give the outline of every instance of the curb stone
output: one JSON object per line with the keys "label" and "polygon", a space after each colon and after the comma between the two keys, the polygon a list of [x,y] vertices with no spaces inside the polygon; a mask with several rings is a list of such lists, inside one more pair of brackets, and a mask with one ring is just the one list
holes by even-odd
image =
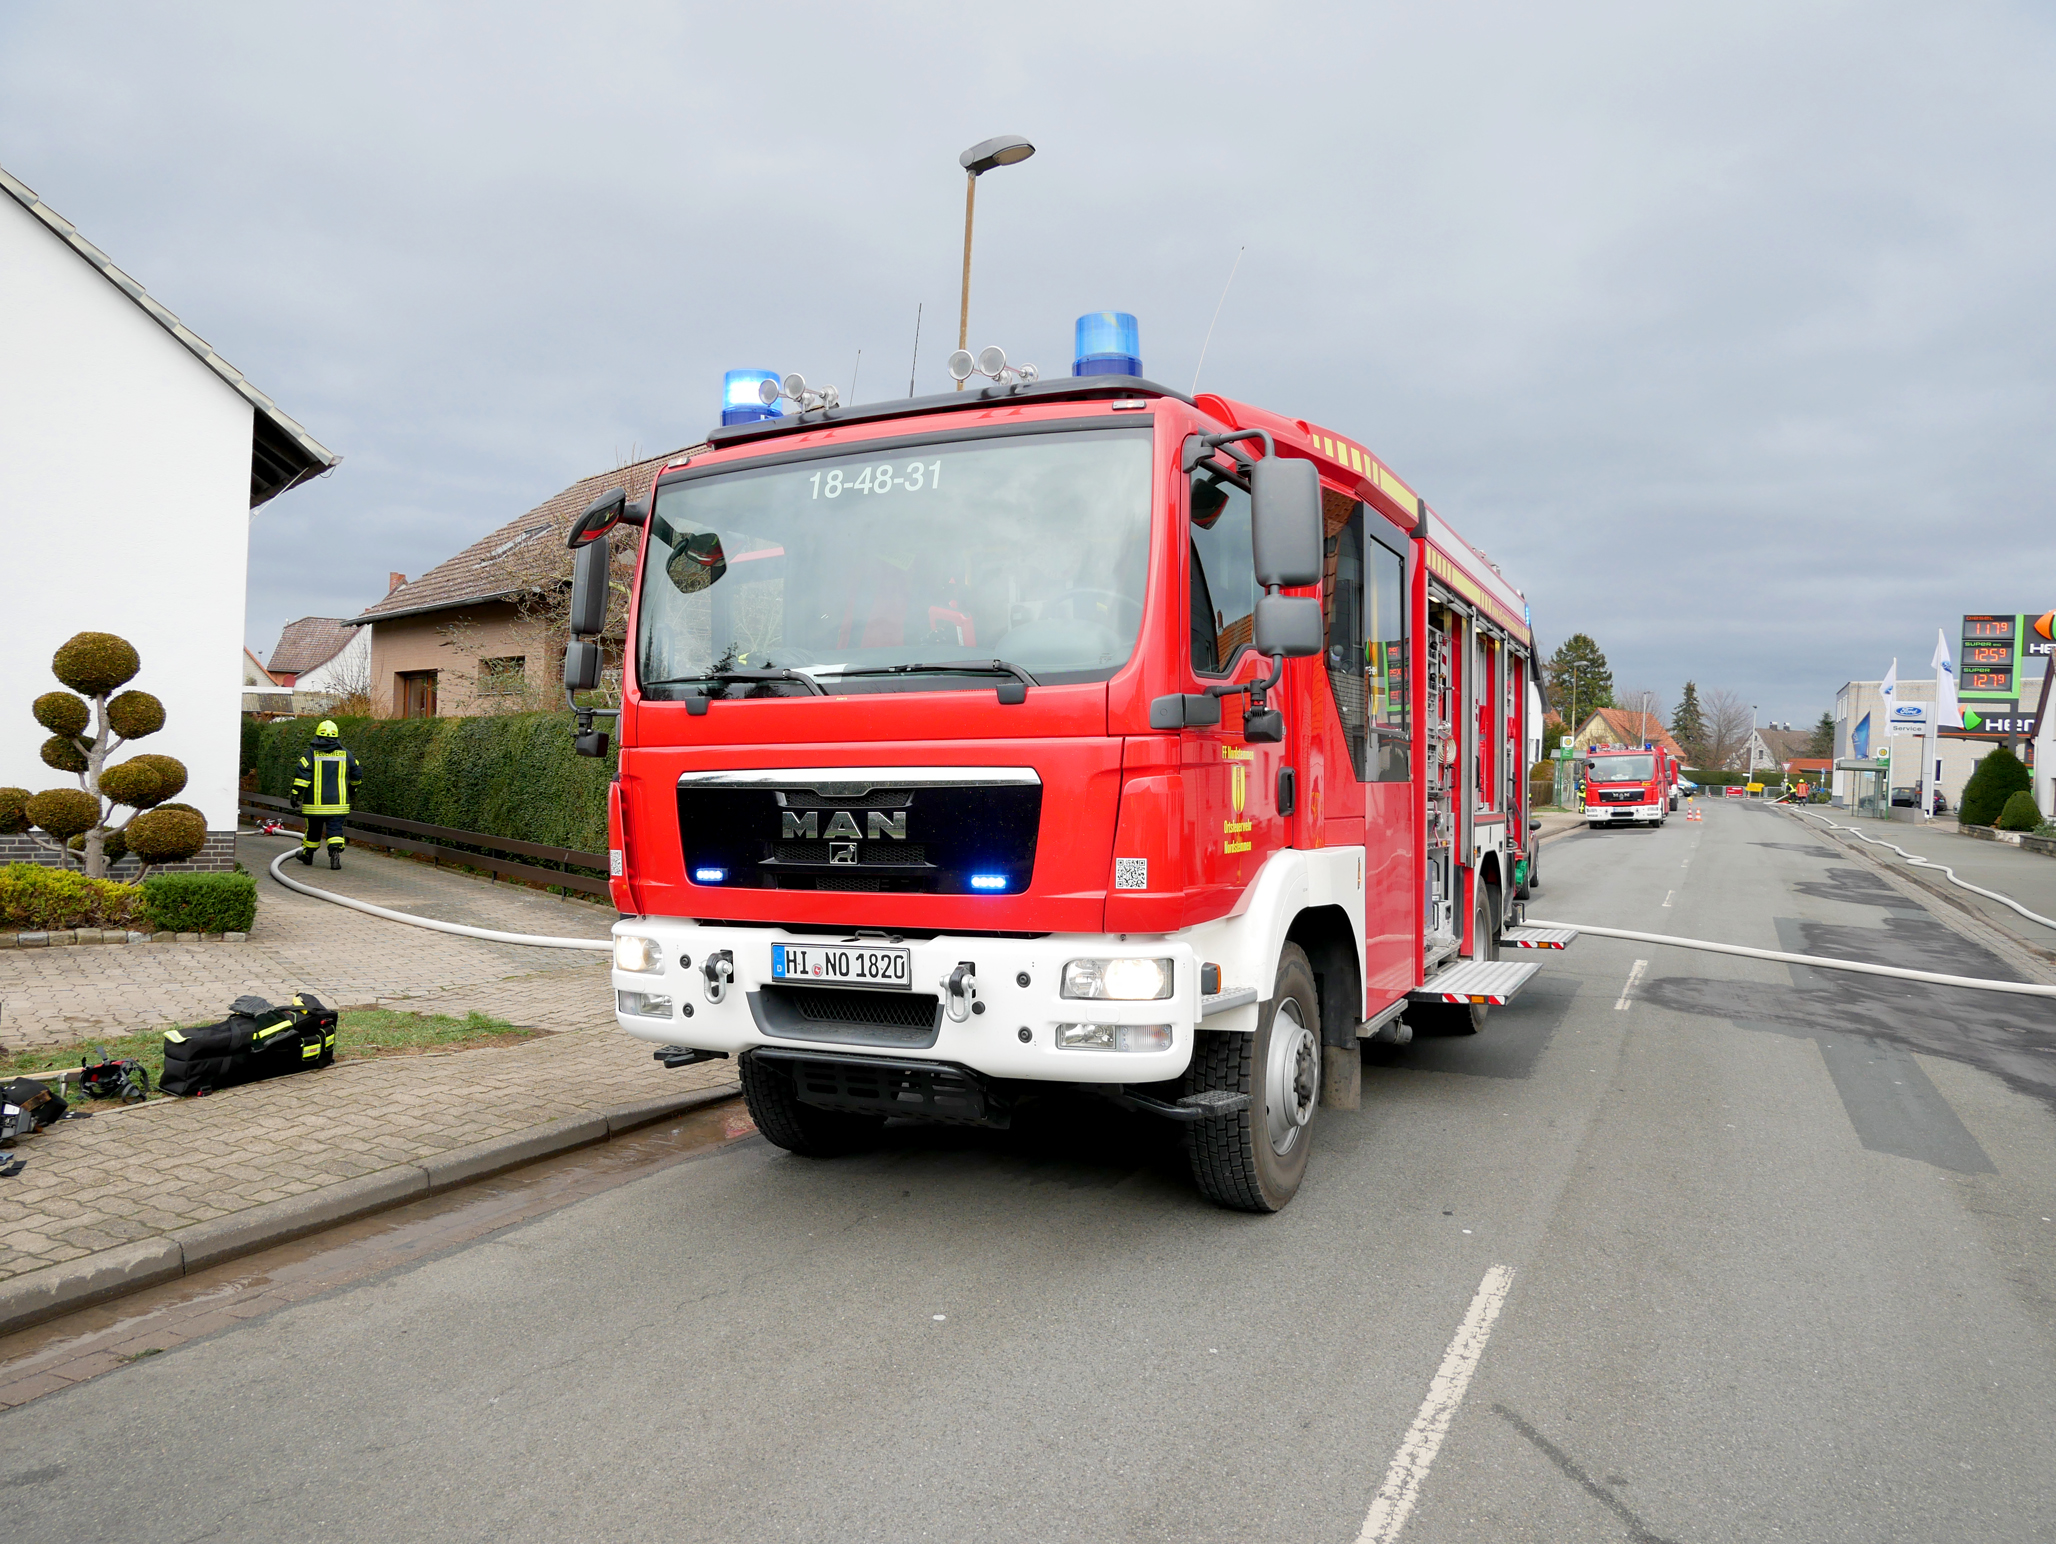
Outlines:
{"label": "curb stone", "polygon": [[567,1119],[381,1171],[179,1229],[156,1238],[116,1246],[0,1282],[0,1336],[332,1226],[568,1150],[605,1141],[616,1135],[740,1095],[740,1083],[731,1082],[674,1096],[659,1097]]}
{"label": "curb stone", "polygon": [[243,943],[249,941],[249,934],[241,932],[207,933],[138,932],[130,930],[81,928],[68,930],[0,933],[0,950],[95,945],[121,946],[154,942],[210,942]]}

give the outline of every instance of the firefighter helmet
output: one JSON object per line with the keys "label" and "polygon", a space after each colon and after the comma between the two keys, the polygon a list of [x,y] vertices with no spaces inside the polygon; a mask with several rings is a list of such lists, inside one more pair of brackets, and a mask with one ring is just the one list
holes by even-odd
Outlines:
{"label": "firefighter helmet", "polygon": [[318,724],[316,731],[317,737],[334,739],[339,737],[339,728],[333,720],[325,719]]}

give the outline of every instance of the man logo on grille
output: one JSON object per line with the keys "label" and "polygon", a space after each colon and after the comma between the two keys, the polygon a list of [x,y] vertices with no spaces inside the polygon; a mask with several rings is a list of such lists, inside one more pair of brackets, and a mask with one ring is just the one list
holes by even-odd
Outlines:
{"label": "man logo on grille", "polygon": [[830,859],[831,865],[855,865],[858,861],[858,845],[854,842],[835,842],[829,844]]}

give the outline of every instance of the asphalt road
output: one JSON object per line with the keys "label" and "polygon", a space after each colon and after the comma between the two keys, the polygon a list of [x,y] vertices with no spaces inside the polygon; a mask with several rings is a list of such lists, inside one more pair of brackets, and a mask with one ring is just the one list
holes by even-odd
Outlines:
{"label": "asphalt road", "polygon": [[[1276,1218],[1231,1215],[1197,1201],[1161,1128],[1111,1113],[1009,1134],[907,1129],[875,1155],[817,1164],[747,1139],[443,1253],[153,1357],[0,1416],[0,1516],[20,1539],[1356,1540],[1481,1284],[1512,1277],[1400,1537],[1411,1540],[2056,1540],[2056,1005],[1586,939],[1475,1038],[1425,1041],[1367,1058],[1362,1112],[1322,1112],[1308,1187]],[[1571,836],[1548,846],[1536,912],[1571,920],[2003,975],[2010,967],[1784,815],[1714,805],[1703,824]]]}

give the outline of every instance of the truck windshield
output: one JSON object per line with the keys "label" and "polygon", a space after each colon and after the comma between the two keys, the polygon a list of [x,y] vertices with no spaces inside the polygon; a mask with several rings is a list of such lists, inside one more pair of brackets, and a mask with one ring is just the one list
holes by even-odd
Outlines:
{"label": "truck windshield", "polygon": [[[997,660],[1043,683],[1105,680],[1130,657],[1138,632],[1148,566],[1152,431],[1136,428],[1023,434],[831,454],[713,473],[661,488],[646,536],[636,647],[637,681],[645,696],[790,696],[815,693],[960,690],[992,681]],[[881,675],[888,666],[923,667]]]}
{"label": "truck windshield", "polygon": [[1648,782],[1654,775],[1654,757],[1650,755],[1617,755],[1594,758],[1588,763],[1588,782]]}

